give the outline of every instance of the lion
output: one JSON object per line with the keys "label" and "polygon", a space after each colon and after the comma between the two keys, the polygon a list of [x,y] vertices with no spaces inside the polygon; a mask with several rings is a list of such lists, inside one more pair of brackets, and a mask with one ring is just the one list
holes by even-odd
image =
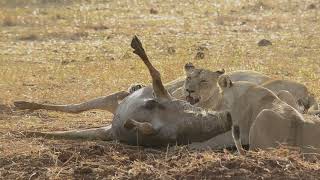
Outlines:
{"label": "lion", "polygon": [[[288,91],[280,91],[278,96],[270,90],[264,87],[248,82],[233,82],[228,75],[221,75],[218,80],[218,84],[221,96],[221,101],[227,105],[231,114],[232,120],[232,136],[238,152],[243,155],[244,151],[242,148],[242,144],[249,144],[249,150],[273,148],[283,143],[292,146],[296,146],[301,148],[302,152],[313,152],[320,153],[320,142],[318,138],[320,135],[320,120],[315,118],[307,120],[294,108],[293,109],[295,101]],[[294,103],[290,105],[287,103]]]}
{"label": "lion", "polygon": [[176,97],[181,96],[182,92],[185,99],[192,104],[203,108],[215,110],[221,110],[227,108],[222,105],[219,100],[219,88],[217,84],[218,79],[222,74],[227,74],[233,82],[242,81],[250,82],[257,85],[260,85],[272,91],[276,94],[283,90],[289,91],[293,96],[298,103],[299,106],[296,107],[298,111],[310,114],[318,114],[319,112],[318,104],[315,99],[314,95],[309,92],[306,86],[300,83],[288,80],[281,80],[273,79],[270,77],[255,71],[244,70],[234,71],[227,73],[223,70],[216,71],[206,70],[208,69],[197,68],[191,63],[187,63],[185,66],[185,70],[186,78],[183,86],[179,89],[173,92],[173,95]]}

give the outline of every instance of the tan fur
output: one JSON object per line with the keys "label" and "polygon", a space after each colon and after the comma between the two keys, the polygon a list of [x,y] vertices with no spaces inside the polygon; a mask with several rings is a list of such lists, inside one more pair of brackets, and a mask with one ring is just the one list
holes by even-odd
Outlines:
{"label": "tan fur", "polygon": [[[209,109],[217,110],[221,110],[226,108],[220,101],[219,92],[219,88],[217,82],[223,71],[213,71],[205,69],[199,68],[194,67],[191,63],[187,63],[188,68],[185,68],[186,74],[186,78],[184,86],[184,94],[185,100],[189,101],[197,106]],[[318,105],[314,97],[303,84],[297,82],[286,80],[276,80],[269,77],[258,72],[252,71],[242,70],[240,71],[235,71],[226,73],[230,78],[231,82],[244,81],[251,82],[251,83],[265,87],[277,94],[281,91],[286,91],[290,92],[293,96],[296,102],[300,102],[300,106],[294,107],[298,110],[307,112],[308,108],[310,114],[315,114],[319,113]],[[179,90],[180,93],[176,94],[180,95],[182,90]],[[301,105],[304,105],[303,109]],[[197,103],[192,102],[196,101]],[[175,93],[173,96],[175,97]]]}
{"label": "tan fur", "polygon": [[[301,147],[303,151],[309,146],[315,147],[315,149],[308,148],[308,151],[319,152],[320,144],[316,136],[320,136],[320,122],[316,120],[306,121],[298,111],[292,107],[297,105],[290,106],[285,102],[281,100],[278,96],[268,89],[261,86],[246,82],[232,82],[229,76],[223,74],[218,80],[221,91],[221,101],[227,102],[233,121],[233,129],[240,129],[232,132],[235,143],[240,154],[244,154],[240,144],[249,144],[251,150],[254,149],[263,149],[276,147],[280,143]],[[285,96],[281,95],[281,97],[294,103],[287,92],[279,92],[287,95]]]}

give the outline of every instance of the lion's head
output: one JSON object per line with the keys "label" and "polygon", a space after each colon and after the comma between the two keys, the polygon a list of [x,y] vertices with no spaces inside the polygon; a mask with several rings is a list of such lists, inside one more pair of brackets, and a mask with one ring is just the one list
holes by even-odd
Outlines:
{"label": "lion's head", "polygon": [[184,95],[186,99],[190,104],[195,105],[193,104],[203,103],[209,100],[219,89],[217,83],[219,76],[221,76],[226,71],[222,70],[216,71],[212,71],[200,68],[195,68],[195,66],[191,63],[187,63],[185,66],[186,78],[184,86]]}
{"label": "lion's head", "polygon": [[[239,98],[248,98],[245,100],[249,100],[253,102],[258,102],[258,104],[264,104],[269,97],[273,98],[275,95],[270,90],[266,88],[247,81],[232,81],[230,76],[226,74],[222,75],[218,78],[218,84],[220,97],[219,102],[219,108],[217,109],[234,109],[233,107],[237,101],[238,104],[245,102]],[[241,107],[245,108],[249,104],[243,104],[239,107]],[[269,95],[267,96],[264,97],[264,95]]]}

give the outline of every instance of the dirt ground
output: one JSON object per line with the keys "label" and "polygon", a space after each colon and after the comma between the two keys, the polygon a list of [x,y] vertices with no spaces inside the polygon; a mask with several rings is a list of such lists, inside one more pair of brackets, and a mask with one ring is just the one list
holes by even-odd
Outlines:
{"label": "dirt ground", "polygon": [[[240,157],[233,151],[190,151],[183,147],[178,147],[173,151],[162,149],[148,149],[141,147],[133,147],[115,142],[56,140],[37,138],[26,138],[21,132],[28,131],[48,131],[77,129],[103,126],[110,123],[112,114],[102,111],[94,110],[77,114],[68,114],[42,110],[34,111],[15,111],[12,104],[16,99],[59,104],[68,103],[77,103],[88,99],[126,89],[135,82],[150,84],[150,78],[143,64],[133,53],[129,45],[132,37],[135,33],[140,37],[151,60],[160,71],[165,83],[184,75],[183,65],[188,62],[193,62],[196,66],[218,71],[223,68],[227,71],[242,69],[256,70],[278,79],[291,79],[305,84],[319,99],[320,95],[320,56],[320,2],[316,0],[299,1],[295,0],[254,0],[178,1],[166,0],[152,1],[78,0],[73,1],[61,0],[1,0],[0,5],[0,179],[320,179],[320,155],[312,155],[308,158],[295,149],[283,147],[269,151],[250,152],[244,157]],[[257,43],[265,38],[272,43]]]}

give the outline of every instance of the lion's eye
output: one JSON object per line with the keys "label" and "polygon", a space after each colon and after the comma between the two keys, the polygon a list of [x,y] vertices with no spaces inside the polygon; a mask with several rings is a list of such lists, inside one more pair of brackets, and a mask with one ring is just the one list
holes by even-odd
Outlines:
{"label": "lion's eye", "polygon": [[189,81],[191,80],[191,77],[187,77],[186,80]]}
{"label": "lion's eye", "polygon": [[201,80],[200,83],[207,83],[209,82],[205,80]]}

